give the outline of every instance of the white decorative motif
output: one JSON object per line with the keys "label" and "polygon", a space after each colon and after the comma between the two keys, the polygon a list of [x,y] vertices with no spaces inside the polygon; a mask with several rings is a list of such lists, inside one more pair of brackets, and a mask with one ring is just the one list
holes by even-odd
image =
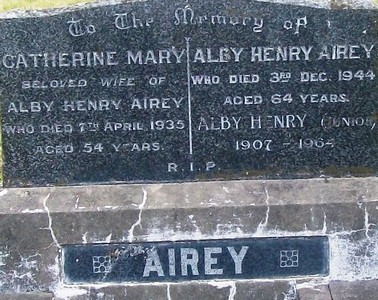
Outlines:
{"label": "white decorative motif", "polygon": [[299,266],[299,251],[297,250],[281,250],[280,253],[280,267],[283,268],[295,268]]}
{"label": "white decorative motif", "polygon": [[93,265],[93,273],[98,274],[105,274],[110,272],[111,270],[111,257],[109,256],[94,256],[92,257]]}

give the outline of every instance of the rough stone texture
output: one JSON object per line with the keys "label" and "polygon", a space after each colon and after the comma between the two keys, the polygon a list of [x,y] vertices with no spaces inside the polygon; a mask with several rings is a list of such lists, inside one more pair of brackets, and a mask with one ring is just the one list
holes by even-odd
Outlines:
{"label": "rough stone texture", "polygon": [[163,285],[137,285],[129,286],[131,285],[118,286],[100,287],[102,286],[85,288],[86,287],[74,288],[67,288],[59,290],[55,295],[55,300],[135,300],[164,300],[169,299],[168,294],[167,285],[161,284]]}
{"label": "rough stone texture", "polygon": [[[322,176],[344,177],[349,176],[373,176],[378,174],[377,78],[375,74],[377,65],[376,28],[377,10],[329,10],[243,0],[226,1],[178,0],[172,6],[170,0],[149,0],[68,12],[46,17],[0,20],[0,75],[2,104],[3,184],[8,187],[109,183],[133,183],[249,179],[316,178]],[[157,78],[163,78],[162,84],[150,84]],[[26,36],[33,43],[25,43]]]}
{"label": "rough stone texture", "polygon": [[2,300],[104,300],[169,300],[212,299],[216,300],[220,299],[229,300],[233,299],[242,300],[263,300],[267,299],[284,300],[375,300],[378,286],[378,280],[349,282],[345,282],[336,281],[321,285],[315,285],[305,287],[294,280],[292,281],[250,281],[234,282],[222,281],[206,283],[195,283],[175,284],[171,283],[154,285],[117,285],[105,287],[65,287],[57,290],[53,298],[52,294],[38,294],[34,293],[14,294],[0,294]]}
{"label": "rough stone texture", "polygon": [[335,300],[333,299],[332,299],[328,285],[323,285],[321,286],[317,286],[310,288],[306,288],[298,289],[297,291],[299,300]]}
{"label": "rough stone texture", "polygon": [[185,285],[170,285],[170,295],[172,299],[180,299],[184,298],[190,300],[196,300],[202,298],[202,299],[217,300],[215,299],[224,300],[228,299],[231,292],[232,287],[225,286],[221,284],[218,286],[214,285],[214,286],[206,284],[200,285],[187,284]]}
{"label": "rough stone texture", "polygon": [[0,294],[0,296],[1,300],[53,300],[53,294],[33,293],[21,293],[19,294]]}
{"label": "rough stone texture", "polygon": [[[48,188],[3,189],[0,193],[0,292],[17,293],[0,295],[0,299],[42,299],[51,299],[50,295],[37,294],[48,291],[54,293],[57,300],[172,299],[201,299],[204,294],[210,299],[274,299],[291,300],[308,295],[314,299],[319,295],[315,289],[300,289],[295,293],[296,280],[270,283],[255,281],[241,281],[150,285],[94,286],[80,286],[68,287],[61,284],[60,245],[69,244],[178,240],[305,235],[321,235],[329,237],[331,248],[331,276],[323,279],[327,284],[329,280],[347,280],[378,279],[378,178],[359,178],[341,179],[325,178],[309,180],[213,182],[202,183],[158,184]],[[377,280],[369,282],[335,282],[330,284],[333,300],[346,299],[376,299]],[[340,9],[346,8],[377,7],[377,3],[372,1],[320,1],[295,1],[295,4]],[[300,282],[311,283],[315,278],[298,278]],[[35,12],[26,12],[24,16],[42,15]],[[33,294],[18,294],[31,291]],[[12,14],[19,17],[22,13]]]}
{"label": "rough stone texture", "polygon": [[[228,299],[248,299],[255,300],[266,299],[289,300],[297,300],[297,294],[295,286],[295,281],[276,281],[274,282],[241,282],[236,284],[234,289],[230,288],[230,295],[231,295]],[[231,297],[232,295],[234,298]]]}
{"label": "rough stone texture", "polygon": [[9,214],[1,215],[0,222],[0,292],[5,290],[30,291],[42,291],[49,290],[45,282],[51,282],[52,277],[52,273],[56,271],[51,269],[56,265],[57,249],[52,243],[51,234],[48,228],[48,220],[47,215],[38,213],[29,215],[15,214]]}
{"label": "rough stone texture", "polygon": [[373,281],[359,282],[358,281],[354,282],[331,282],[330,287],[332,298],[334,300],[353,300],[370,299],[372,300],[377,298],[378,292],[378,279]]}
{"label": "rough stone texture", "polygon": [[[311,7],[333,9],[377,9],[378,5],[377,1],[371,0],[263,0],[265,1],[259,0],[258,1],[275,3],[290,4]],[[37,17],[58,14],[62,13],[62,11],[68,12],[77,10],[85,8],[92,8],[106,5],[115,4],[119,4],[123,3],[127,1],[144,1],[142,0],[100,0],[89,3],[83,3],[70,6],[64,8],[44,10],[30,10],[26,11],[17,9],[7,12],[0,13],[0,18],[9,18],[32,17]]]}
{"label": "rough stone texture", "polygon": [[75,292],[82,295],[72,296],[68,300],[134,300],[178,300],[182,299],[189,300],[203,299],[210,300],[261,300],[265,299],[286,300],[297,300],[297,294],[295,290],[295,282],[283,281],[268,282],[266,281],[250,282],[246,281],[238,282],[219,281],[208,283],[196,283],[174,284],[172,283],[155,285],[144,285],[132,286],[128,285],[122,286],[115,286],[103,288],[100,287],[96,289],[92,288],[72,290],[61,290],[55,300],[66,300],[65,296]]}
{"label": "rough stone texture", "polygon": [[[378,178],[351,178],[272,181],[246,181],[170,184],[101,186],[46,188],[5,189],[1,191],[0,204],[0,292],[58,291],[63,288],[59,283],[61,277],[59,251],[61,245],[91,243],[163,241],[279,236],[325,235],[329,237],[331,251],[330,280],[352,280],[378,278],[377,216],[378,204]],[[243,282],[237,282],[238,292],[248,296],[255,288],[243,287]],[[165,296],[167,286],[163,284],[158,289]],[[87,291],[79,286],[80,295],[87,296]],[[230,290],[222,288],[218,292],[227,294]],[[177,285],[172,291],[183,288]]]}
{"label": "rough stone texture", "polygon": [[1,300],[53,300],[53,294],[41,293],[21,293],[19,294],[0,294],[0,296]]}

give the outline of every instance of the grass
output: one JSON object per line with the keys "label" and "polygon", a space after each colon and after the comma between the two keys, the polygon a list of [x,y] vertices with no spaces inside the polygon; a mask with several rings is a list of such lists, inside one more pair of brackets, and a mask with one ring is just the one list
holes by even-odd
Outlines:
{"label": "grass", "polygon": [[0,0],[0,12],[11,11],[9,10],[19,9],[24,10],[39,9],[54,8],[63,7],[75,4],[80,3],[92,2],[92,0]]}
{"label": "grass", "polygon": [[0,125],[0,189],[3,185],[3,162],[2,145],[2,128]]}

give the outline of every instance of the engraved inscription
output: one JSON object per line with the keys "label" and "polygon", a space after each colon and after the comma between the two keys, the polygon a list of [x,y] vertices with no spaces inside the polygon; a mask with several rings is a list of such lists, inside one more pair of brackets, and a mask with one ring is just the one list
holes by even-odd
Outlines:
{"label": "engraved inscription", "polygon": [[117,29],[124,30],[134,29],[137,28],[150,27],[153,22],[153,18],[152,17],[144,19],[143,20],[137,17],[135,13],[131,12],[131,13],[127,12],[125,13],[119,13],[115,14],[116,18],[115,19],[115,25]]}
{"label": "engraved inscription", "polygon": [[181,25],[193,25],[191,24],[202,25],[208,24],[215,25],[229,25],[234,26],[238,25],[245,26],[250,26],[253,32],[259,33],[263,31],[262,30],[264,24],[264,20],[260,18],[250,17],[243,17],[236,15],[229,15],[221,13],[215,14],[205,14],[205,15],[197,13],[188,5],[183,8],[179,8],[175,10],[174,17],[174,23],[176,26]]}
{"label": "engraved inscription", "polygon": [[68,29],[70,34],[75,37],[82,36],[86,34],[92,34],[96,31],[94,26],[92,25],[85,25],[82,19],[75,20],[73,19],[67,22],[69,24]]}
{"label": "engraved inscription", "polygon": [[[48,19],[40,18],[23,20],[20,31],[32,35],[35,40],[32,45],[20,40],[8,42],[17,35],[7,36],[13,22],[4,23],[4,46],[0,46],[0,64],[3,122],[1,127],[4,144],[5,171],[10,164],[8,185],[28,185],[30,181],[20,177],[36,178],[36,184],[77,184],[89,182],[123,182],[260,178],[288,178],[330,176],[370,175],[378,173],[377,150],[377,58],[376,12],[354,11],[349,14],[343,11],[326,13],[315,8],[254,2],[242,0],[199,3],[195,1],[179,1],[173,5],[164,0],[158,4],[153,1],[141,1],[59,14]],[[213,261],[218,250],[210,249],[207,253],[208,272],[221,272],[222,268]],[[152,250],[146,273],[161,273],[156,256]],[[282,263],[295,258],[294,250],[283,250]],[[189,255],[183,259],[188,269],[193,259]],[[53,23],[53,31],[46,30]]]}
{"label": "engraved inscription", "polygon": [[63,247],[63,264],[65,284],[84,283],[135,282],[150,282],[188,280],[241,279],[287,277],[302,276],[306,275],[327,276],[329,272],[329,247],[327,237],[292,237],[290,238],[270,238],[218,240],[184,241],[156,243],[67,245]]}

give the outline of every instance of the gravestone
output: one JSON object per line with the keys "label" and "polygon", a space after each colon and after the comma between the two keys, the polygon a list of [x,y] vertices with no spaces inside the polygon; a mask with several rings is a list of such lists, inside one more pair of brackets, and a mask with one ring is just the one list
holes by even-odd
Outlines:
{"label": "gravestone", "polygon": [[[209,299],[296,299],[297,277],[305,282],[378,278],[377,244],[378,204],[376,199],[378,162],[377,9],[336,9],[254,1],[147,0],[122,2],[111,5],[96,4],[0,19],[0,89],[4,188],[0,195],[0,270],[0,292],[52,292],[57,299],[175,299],[184,295]],[[261,284],[254,279],[274,280],[274,286]]]}
{"label": "gravestone", "polygon": [[238,1],[202,2],[204,1],[178,2],[172,5],[160,0],[82,10],[45,17],[3,21],[1,56],[4,166],[4,185],[11,186],[57,185],[110,182],[157,182],[221,179],[286,178],[304,178],[325,176],[365,176],[377,174],[377,81],[376,12],[366,11],[345,12],[253,2]]}

